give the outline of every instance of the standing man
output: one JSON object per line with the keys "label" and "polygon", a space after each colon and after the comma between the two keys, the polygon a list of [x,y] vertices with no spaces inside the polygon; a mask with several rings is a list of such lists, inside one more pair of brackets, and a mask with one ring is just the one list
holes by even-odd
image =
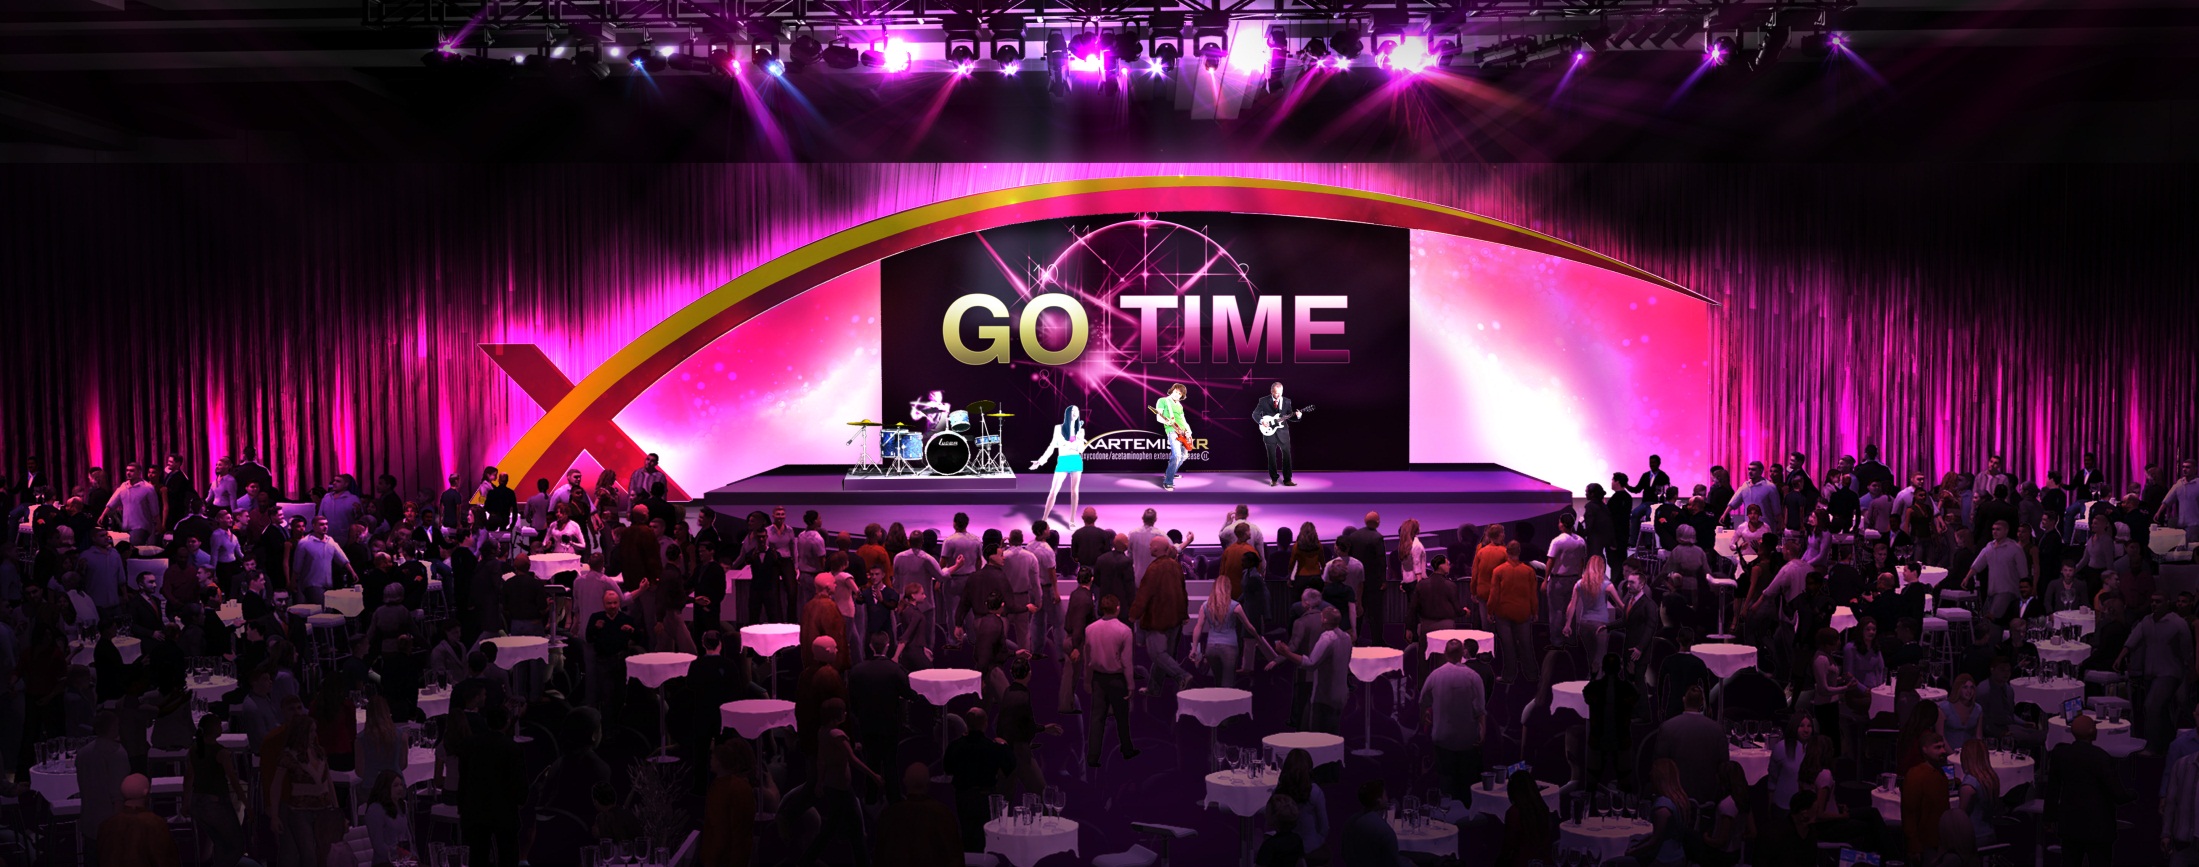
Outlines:
{"label": "standing man", "polygon": [[1191,431],[1181,405],[1188,388],[1184,384],[1172,384],[1168,391],[1157,400],[1153,410],[1162,427],[1161,435],[1169,452],[1169,456],[1162,485],[1163,490],[1173,491],[1177,474],[1187,455],[1186,441],[1190,440]]}
{"label": "standing man", "polygon": [[2156,523],[2165,526],[2183,528],[2186,532],[2188,540],[2199,539],[2199,461],[2188,458],[2179,463],[2179,478],[2172,484],[2155,516]]}
{"label": "standing man", "polygon": [[2142,691],[2139,701],[2147,747],[2140,755],[2160,755],[2175,734],[2173,704],[2192,665],[2194,648],[2188,622],[2173,611],[2165,594],[2156,591],[2150,598],[2152,614],[2140,618],[2132,625],[2128,639],[2116,658],[2114,667],[2127,670],[2128,680]]}
{"label": "standing man", "polygon": [[1445,646],[1445,663],[1427,676],[1421,691],[1421,706],[1435,749],[1438,775],[1446,794],[1471,803],[1469,790],[1483,768],[1480,746],[1486,731],[1487,715],[1485,687],[1479,675],[1466,664],[1468,642],[1452,638]]}
{"label": "standing man", "polygon": [[1977,576],[1983,573],[1987,616],[1995,622],[2004,624],[2015,608],[2018,598],[2019,582],[2029,578],[2029,555],[2021,544],[2011,538],[2011,522],[2003,517],[1990,524],[1992,540],[1982,548],[1971,564],[1969,577],[1974,585]]}
{"label": "standing man", "polygon": [[659,455],[655,453],[648,453],[642,466],[632,473],[629,480],[628,490],[638,497],[645,497],[659,484],[669,485],[667,476],[659,467]]}
{"label": "standing man", "polygon": [[1141,579],[1151,562],[1151,540],[1155,538],[1166,539],[1166,534],[1157,528],[1157,511],[1149,508],[1142,513],[1140,526],[1127,533],[1128,549],[1134,575]]}
{"label": "standing man", "polygon": [[804,512],[804,528],[794,539],[793,561],[797,575],[796,593],[798,598],[803,598],[814,592],[816,579],[819,574],[826,572],[825,559],[826,544],[822,535],[821,515],[813,509]]}
{"label": "standing man", "polygon": [[1179,665],[1173,654],[1177,636],[1186,618],[1188,606],[1183,572],[1174,547],[1163,537],[1151,541],[1152,562],[1140,580],[1129,618],[1137,624],[1137,638],[1147,649],[1153,682],[1158,683],[1164,676],[1172,680],[1178,690],[1188,685],[1193,676]]}
{"label": "standing man", "polygon": [[1080,670],[1085,664],[1083,649],[1086,643],[1085,632],[1096,616],[1096,600],[1093,595],[1094,571],[1087,567],[1080,567],[1075,576],[1076,588],[1069,596],[1063,616],[1064,659],[1057,699],[1057,711],[1064,714],[1074,714],[1082,712],[1073,702],[1072,692],[1078,681],[1090,682],[1089,676],[1080,676]]}
{"label": "standing man", "polygon": [[2076,867],[2107,867],[2112,861],[2112,851],[2118,828],[2116,810],[2134,797],[2121,780],[2122,773],[2113,758],[2097,745],[2097,722],[2087,714],[2070,722],[2071,742],[2056,746],[2046,757],[2051,771],[2043,786],[2044,820],[2049,831],[2059,830],[2066,864]]}
{"label": "standing man", "polygon": [[1035,648],[1032,631],[1039,607],[1039,582],[1041,566],[1038,559],[1027,547],[1023,531],[1018,529],[1010,532],[1007,549],[1002,556],[1001,567],[1009,586],[1006,607],[1008,634],[1018,647]]}
{"label": "standing man", "polygon": [[1093,592],[1096,599],[1112,595],[1119,599],[1130,598],[1134,599],[1138,574],[1130,553],[1133,550],[1128,535],[1118,533],[1113,535],[1110,549],[1099,556],[1093,568]]}
{"label": "standing man", "polygon": [[1097,526],[1098,515],[1093,507],[1084,507],[1081,516],[1082,526],[1072,533],[1070,547],[1072,557],[1081,567],[1092,568],[1096,566],[1098,559],[1110,549],[1114,534]]}
{"label": "standing man", "polygon": [[1782,510],[1782,502],[1778,488],[1765,479],[1765,465],[1760,461],[1752,461],[1747,467],[1747,481],[1734,493],[1728,513],[1729,525],[1737,527],[1746,521],[1748,506],[1759,506],[1767,523],[1773,526],[1781,526],[1778,520]]}
{"label": "standing man", "polygon": [[162,507],[161,527],[165,530],[172,528],[187,516],[196,513],[200,498],[190,478],[184,471],[183,457],[179,454],[171,452],[165,456],[162,477],[158,487],[161,493]]}
{"label": "standing man", "polygon": [[1379,530],[1380,515],[1370,510],[1365,516],[1363,527],[1348,532],[1337,540],[1339,553],[1359,563],[1363,571],[1360,601],[1362,621],[1361,635],[1366,637],[1369,646],[1387,646],[1384,632],[1386,612],[1385,588],[1386,574],[1382,536]]}
{"label": "standing man", "polygon": [[1257,402],[1252,417],[1261,430],[1270,476],[1270,486],[1278,485],[1293,486],[1290,425],[1301,417],[1302,411],[1295,409],[1284,393],[1283,383],[1278,382],[1271,383],[1270,392]]}
{"label": "standing man", "polygon": [[292,592],[295,598],[311,604],[322,604],[325,593],[331,586],[338,568],[356,582],[356,574],[340,544],[328,535],[330,520],[325,516],[315,516],[311,533],[294,544],[291,560],[291,572]]}
{"label": "standing man", "polygon": [[130,542],[134,546],[148,545],[158,540],[162,503],[157,487],[145,480],[142,466],[134,461],[125,465],[125,482],[109,498],[99,520],[103,523],[110,517],[119,519],[121,528],[128,533]]}
{"label": "standing man", "polygon": [[1120,600],[1112,594],[1101,598],[1098,604],[1099,617],[1083,630],[1083,651],[1085,655],[1085,687],[1100,712],[1087,728],[1087,766],[1096,768],[1100,765],[1102,733],[1109,718],[1114,719],[1121,753],[1124,759],[1134,758],[1140,752],[1132,746],[1129,729],[1129,680],[1133,672],[1132,629],[1119,618]]}
{"label": "standing man", "polygon": [[1573,588],[1587,567],[1589,552],[1586,541],[1575,533],[1575,517],[1569,508],[1558,514],[1559,533],[1551,541],[1547,550],[1546,614],[1551,626],[1555,629],[1572,597]]}
{"label": "standing man", "polygon": [[945,565],[944,577],[939,591],[936,610],[949,619],[943,624],[951,633],[962,626],[961,614],[968,606],[963,601],[966,583],[987,559],[979,537],[968,532],[969,515],[958,511],[952,518],[954,532],[942,540],[940,558]]}
{"label": "standing man", "polygon": [[1353,646],[1352,638],[1341,629],[1341,613],[1332,606],[1321,609],[1320,614],[1323,628],[1310,653],[1300,654],[1285,641],[1279,640],[1272,642],[1278,655],[1298,665],[1313,669],[1313,688],[1307,713],[1306,730],[1333,734],[1340,730],[1341,713],[1348,695],[1348,668]]}

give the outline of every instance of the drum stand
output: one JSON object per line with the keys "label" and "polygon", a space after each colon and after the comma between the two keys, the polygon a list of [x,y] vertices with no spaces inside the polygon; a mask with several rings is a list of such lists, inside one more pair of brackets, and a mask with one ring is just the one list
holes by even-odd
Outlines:
{"label": "drum stand", "polygon": [[875,455],[873,443],[876,437],[868,427],[862,427],[854,439],[858,449],[857,461],[848,473],[852,475],[871,475],[884,473],[884,469]]}
{"label": "drum stand", "polygon": [[980,476],[999,472],[1002,461],[999,442],[990,429],[990,418],[981,415],[981,426],[978,438],[979,444],[973,457],[972,471]]}
{"label": "drum stand", "polygon": [[904,457],[897,452],[885,465],[884,474],[889,475],[914,475],[919,471]]}

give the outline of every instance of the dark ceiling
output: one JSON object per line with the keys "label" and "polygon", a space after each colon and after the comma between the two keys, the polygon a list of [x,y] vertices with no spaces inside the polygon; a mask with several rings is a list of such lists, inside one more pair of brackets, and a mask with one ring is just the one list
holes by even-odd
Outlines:
{"label": "dark ceiling", "polygon": [[1718,69],[1683,88],[1700,64],[1691,50],[1598,52],[1566,80],[1566,63],[1496,72],[1460,64],[1401,85],[1381,69],[1286,80],[1277,91],[1252,95],[1236,120],[1200,120],[1168,101],[1081,87],[1065,97],[1049,94],[1044,73],[892,76],[814,69],[777,79],[677,73],[560,77],[424,67],[418,60],[432,36],[362,25],[357,4],[288,7],[249,0],[173,0],[113,8],[81,0],[37,0],[0,12],[0,161],[408,161],[1241,161],[1246,160],[1552,162],[2187,162],[2199,149],[2198,11],[2060,3],[1863,5],[1838,19],[1855,43],[1852,57],[1796,48],[1760,70]]}

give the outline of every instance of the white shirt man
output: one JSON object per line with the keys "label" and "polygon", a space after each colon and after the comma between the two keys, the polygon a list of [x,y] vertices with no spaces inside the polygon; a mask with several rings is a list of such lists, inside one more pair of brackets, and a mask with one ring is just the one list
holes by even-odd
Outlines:
{"label": "white shirt man", "polygon": [[292,560],[292,579],[297,591],[307,603],[320,604],[327,589],[332,585],[333,575],[339,565],[348,573],[351,567],[340,545],[327,534],[329,523],[325,517],[317,517],[314,522],[312,532],[295,543]]}
{"label": "white shirt man", "polygon": [[162,505],[157,487],[144,479],[142,469],[131,463],[126,470],[126,480],[111,496],[102,517],[117,516],[123,529],[127,532],[133,545],[146,545],[155,541]]}
{"label": "white shirt man", "polygon": [[554,514],[556,505],[565,504],[570,506],[570,511],[574,518],[585,523],[586,519],[593,511],[592,501],[581,484],[582,475],[577,469],[569,473],[563,486],[556,488],[552,494],[550,510]]}
{"label": "white shirt man", "polygon": [[[1431,737],[1436,747],[1446,753],[1457,753],[1475,749],[1480,745],[1487,713],[1485,687],[1479,675],[1465,663],[1463,649],[1453,652],[1446,648],[1447,662],[1429,674],[1422,688],[1421,704],[1431,721]],[[1478,761],[1474,770],[1464,771],[1462,776],[1469,779],[1478,775]]]}
{"label": "white shirt man", "polygon": [[[2156,517],[2165,526],[2180,527],[2186,531],[2188,540],[2198,540],[2190,537],[2199,537],[2199,462],[2187,459],[2180,464],[2180,477],[2172,484]],[[2175,516],[2172,521],[2168,517],[2172,512]]]}
{"label": "white shirt man", "polygon": [[606,591],[618,592],[620,588],[616,581],[602,574],[596,567],[595,557],[591,556],[588,563],[576,574],[572,594],[574,600],[575,616],[574,632],[582,632],[593,615],[604,610],[603,596]]}
{"label": "white shirt man", "polygon": [[1150,539],[1157,537],[1165,538],[1165,534],[1156,527],[1157,513],[1153,510],[1149,509],[1144,512],[1142,525],[1130,531],[1127,535],[1130,543],[1128,552],[1132,560],[1134,574],[1141,579],[1151,562]]}
{"label": "white shirt man", "polygon": [[1971,565],[1971,575],[1982,573],[1986,576],[1984,591],[1988,599],[1988,610],[1993,620],[2003,619],[2008,608],[2015,603],[2019,580],[2029,577],[2029,559],[2022,545],[2009,537],[2009,528],[2006,521],[1996,521],[1991,529],[1993,539],[1981,549]]}
{"label": "white shirt man", "polygon": [[1767,521],[1776,525],[1782,506],[1779,490],[1763,477],[1764,470],[1762,462],[1752,462],[1748,468],[1748,479],[1736,492],[1729,507],[1731,523],[1737,524],[1745,520],[1749,505],[1759,506]]}
{"label": "white shirt man", "polygon": [[1249,544],[1264,556],[1267,549],[1264,531],[1259,525],[1248,520],[1249,508],[1241,506],[1226,514],[1216,538],[1225,542],[1235,538],[1235,527],[1243,523],[1249,530]]}

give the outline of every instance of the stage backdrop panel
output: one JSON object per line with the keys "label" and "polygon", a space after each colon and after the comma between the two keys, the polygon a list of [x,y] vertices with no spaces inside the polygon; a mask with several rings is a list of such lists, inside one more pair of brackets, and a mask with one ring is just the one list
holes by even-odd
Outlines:
{"label": "stage backdrop panel", "polygon": [[1150,407],[1174,382],[1188,385],[1186,411],[1196,440],[1185,467],[1194,470],[1265,470],[1267,458],[1251,415],[1272,381],[1282,381],[1295,405],[1316,407],[1293,431],[1297,467],[1308,471],[1402,468],[1407,436],[1407,229],[1263,215],[1190,213],[1033,222],[961,236],[890,257],[884,263],[882,394],[888,419],[912,423],[908,402],[936,389],[955,407],[992,399],[1013,415],[1006,427],[1007,456],[1020,472],[1045,448],[1067,405],[1078,406],[1087,420],[1087,469],[1096,472],[1160,472],[1167,453]]}
{"label": "stage backdrop panel", "polygon": [[1495,462],[1575,491],[1621,470],[1632,476],[1646,468],[1646,454],[1658,454],[1675,482],[1707,480],[1711,383],[1706,302],[1612,272],[1544,254],[1474,239],[1417,231],[1411,233],[1411,460],[1416,463]]}

